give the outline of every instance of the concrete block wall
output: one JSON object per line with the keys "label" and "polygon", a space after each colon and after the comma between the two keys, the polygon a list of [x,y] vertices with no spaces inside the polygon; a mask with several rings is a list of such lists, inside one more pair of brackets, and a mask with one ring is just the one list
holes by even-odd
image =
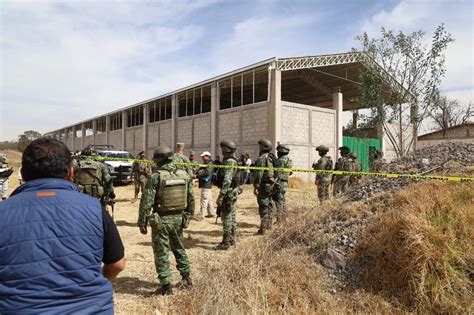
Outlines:
{"label": "concrete block wall", "polygon": [[160,136],[160,124],[156,123],[154,124],[149,124],[148,127],[148,135],[147,133],[148,140],[147,138],[148,145],[148,149],[154,149],[158,147],[159,146]]}
{"label": "concrete block wall", "polygon": [[134,155],[143,150],[143,127],[141,126],[137,126],[139,127],[134,127],[126,129],[125,138],[125,149]]}
{"label": "concrete block wall", "polygon": [[201,148],[205,147],[210,149],[211,137],[211,122],[210,113],[202,116],[195,118],[193,124],[193,148]]}
{"label": "concrete block wall", "polygon": [[177,123],[177,142],[183,142],[187,148],[192,146],[192,118],[187,118],[183,119],[179,119]]}
{"label": "concrete block wall", "polygon": [[254,108],[243,109],[242,114],[242,142],[247,144],[256,144],[260,138],[264,137],[268,137],[269,131],[269,127],[268,106],[262,106]]}
{"label": "concrete block wall", "polygon": [[224,112],[219,113],[218,118],[218,138],[217,145],[223,140],[231,140],[238,144],[240,143],[241,139],[240,125],[241,119],[241,111],[237,110],[232,111]]}
{"label": "concrete block wall", "polygon": [[92,145],[93,143],[93,136],[91,135],[87,136],[85,136],[84,139],[84,144],[83,146],[85,147],[89,145]]}
{"label": "concrete block wall", "polygon": [[115,150],[121,150],[122,146],[122,130],[115,130],[110,132],[109,131],[108,139],[109,145],[112,145]]}
{"label": "concrete block wall", "polygon": [[[330,148],[329,155],[334,161],[336,158],[336,139],[335,110],[300,104],[287,102],[282,102],[281,119],[281,142],[290,146],[290,158],[292,159],[294,167],[299,168],[311,168],[312,164],[320,158],[315,150],[316,146],[323,144]],[[293,174],[306,180],[313,180],[315,175],[300,173]]]}
{"label": "concrete block wall", "polygon": [[65,143],[69,149],[70,150],[72,151],[75,150],[73,146],[73,140],[72,138],[68,138]]}
{"label": "concrete block wall", "polygon": [[417,145],[417,149],[421,149],[427,147],[434,146],[440,144],[451,142],[459,142],[469,144],[474,144],[474,136],[473,138],[455,139],[438,139],[422,140],[418,140]]}
{"label": "concrete block wall", "polygon": [[96,134],[95,137],[95,144],[104,145],[106,144],[106,134],[104,133],[100,133],[102,134]]}
{"label": "concrete block wall", "polygon": [[171,121],[168,121],[164,123],[160,123],[159,136],[159,145],[162,146],[166,145],[171,147],[172,149],[174,146],[174,144],[172,144],[172,126]]}

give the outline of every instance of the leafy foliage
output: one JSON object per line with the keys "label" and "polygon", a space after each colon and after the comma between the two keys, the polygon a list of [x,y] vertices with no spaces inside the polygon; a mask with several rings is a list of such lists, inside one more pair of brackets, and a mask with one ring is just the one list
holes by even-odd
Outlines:
{"label": "leafy foliage", "polygon": [[27,130],[29,131],[25,131],[22,135],[19,136],[18,145],[18,150],[22,152],[23,152],[28,145],[33,141],[41,137],[42,136],[39,132],[31,130]]}

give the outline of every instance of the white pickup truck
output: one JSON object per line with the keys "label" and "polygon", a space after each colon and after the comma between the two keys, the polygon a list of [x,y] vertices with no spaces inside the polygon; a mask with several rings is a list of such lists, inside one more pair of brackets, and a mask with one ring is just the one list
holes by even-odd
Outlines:
{"label": "white pickup truck", "polygon": [[[102,161],[108,168],[110,174],[113,179],[114,183],[122,183],[127,184],[133,181],[132,174],[132,162],[128,161],[120,160],[118,159],[134,159],[133,155],[127,151],[109,150],[100,150],[100,149],[96,151],[98,155],[104,158]],[[109,160],[106,158],[112,158]]]}

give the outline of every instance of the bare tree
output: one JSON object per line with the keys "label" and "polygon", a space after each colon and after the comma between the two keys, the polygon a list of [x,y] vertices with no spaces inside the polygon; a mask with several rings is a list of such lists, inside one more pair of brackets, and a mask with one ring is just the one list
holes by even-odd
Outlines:
{"label": "bare tree", "polygon": [[[436,28],[431,43],[431,47],[427,47],[424,43],[425,32],[420,30],[407,35],[402,32],[396,33],[392,30],[381,29],[381,38],[371,38],[365,33],[355,38],[362,44],[362,50],[377,64],[381,67],[381,72],[375,66],[361,74],[360,96],[357,101],[360,107],[371,107],[371,114],[366,117],[366,122],[383,128],[383,130],[388,137],[398,157],[404,156],[412,146],[421,123],[430,109],[433,96],[437,91],[445,72],[445,53],[448,43],[453,41],[451,34],[447,33],[443,24]],[[414,128],[413,137],[406,143],[405,136],[412,124]],[[389,123],[398,123],[398,130],[394,130]],[[383,90],[390,86],[390,92]],[[391,94],[387,100],[386,94]]]}
{"label": "bare tree", "polygon": [[445,96],[443,96],[439,93],[436,93],[433,98],[432,103],[431,109],[428,114],[433,121],[435,125],[434,130],[441,130],[445,129],[462,124],[468,121],[474,117],[474,109],[471,102],[466,106],[468,107],[463,107],[458,100],[452,100]]}

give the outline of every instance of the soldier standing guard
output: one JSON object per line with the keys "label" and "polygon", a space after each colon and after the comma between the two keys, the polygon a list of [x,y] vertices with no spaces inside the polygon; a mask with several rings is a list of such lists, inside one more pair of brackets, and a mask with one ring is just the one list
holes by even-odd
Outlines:
{"label": "soldier standing guard", "polygon": [[[187,173],[173,165],[171,158],[173,154],[169,147],[163,146],[154,151],[153,159],[157,165],[158,169],[148,180],[140,202],[139,213],[137,224],[141,234],[147,234],[147,220],[152,228],[152,243],[155,261],[155,266],[161,286],[154,294],[168,295],[172,293],[171,280],[172,275],[169,266],[169,250],[171,249],[176,260],[177,268],[182,278],[176,287],[185,288],[192,286],[189,261],[183,244],[182,237],[183,229],[187,228],[191,217],[194,213],[194,197],[192,190],[191,179]],[[154,211],[150,216],[150,210]]]}
{"label": "soldier standing guard", "polygon": [[81,192],[87,194],[100,200],[102,208],[105,209],[109,199],[115,199],[114,189],[112,179],[105,165],[98,161],[94,160],[94,156],[95,152],[90,147],[86,147],[81,153],[81,157],[73,165],[73,171],[74,181],[79,188]]}
{"label": "soldier standing guard", "polygon": [[[259,208],[259,212],[261,223],[258,234],[262,235],[272,227],[272,199],[273,189],[275,182],[275,175],[273,169],[269,170],[256,170],[255,174],[254,193],[257,197]],[[256,167],[268,167],[273,168],[275,157],[270,152],[272,148],[272,142],[266,139],[260,139],[258,143],[260,150],[260,154],[255,164]]]}
{"label": "soldier standing guard", "polygon": [[[317,173],[315,180],[315,185],[317,185],[317,190],[318,196],[320,203],[322,203],[329,198],[329,189],[331,184],[332,174]],[[332,170],[333,166],[333,162],[330,156],[327,155],[329,148],[323,145],[319,145],[315,150],[318,151],[320,158],[316,163],[313,163],[313,170]]]}
{"label": "soldier standing guard", "polygon": [[222,165],[229,166],[229,168],[219,168],[217,175],[217,185],[220,189],[219,195],[217,199],[217,215],[221,214],[223,225],[223,241],[214,248],[216,250],[227,250],[230,246],[234,246],[236,243],[236,207],[238,196],[240,192],[239,184],[240,182],[240,174],[239,170],[231,167],[234,166],[238,166],[237,159],[234,154],[236,150],[236,146],[233,141],[223,140],[220,144],[223,157]]}
{"label": "soldier standing guard", "polygon": [[[352,171],[352,160],[349,155],[350,154],[350,150],[347,146],[343,146],[339,148],[341,157],[337,161],[335,165],[335,170],[346,171]],[[349,183],[350,179],[350,175],[333,175],[332,181],[333,185],[333,193],[336,198],[341,195],[347,190]]]}
{"label": "soldier standing guard", "polygon": [[[291,172],[275,171],[276,184],[274,185],[273,198],[275,202],[276,210],[276,222],[280,222],[285,219],[286,213],[286,201],[285,197],[288,186],[288,181],[289,177],[292,173]],[[282,144],[278,144],[277,149],[277,155],[278,157],[275,163],[275,168],[292,168],[292,161],[288,155],[290,151],[289,147]]]}
{"label": "soldier standing guard", "polygon": [[172,157],[173,162],[180,163],[188,163],[188,166],[177,165],[176,167],[179,169],[182,169],[188,172],[189,175],[192,179],[193,175],[193,167],[189,164],[191,163],[189,159],[184,154],[185,144],[183,143],[177,143],[176,146],[176,150]]}
{"label": "soldier standing guard", "polygon": [[151,174],[151,168],[149,164],[144,161],[145,156],[144,150],[137,155],[138,162],[136,159],[132,165],[132,173],[134,182],[135,192],[135,199],[137,199],[140,191],[143,192],[147,179]]}

